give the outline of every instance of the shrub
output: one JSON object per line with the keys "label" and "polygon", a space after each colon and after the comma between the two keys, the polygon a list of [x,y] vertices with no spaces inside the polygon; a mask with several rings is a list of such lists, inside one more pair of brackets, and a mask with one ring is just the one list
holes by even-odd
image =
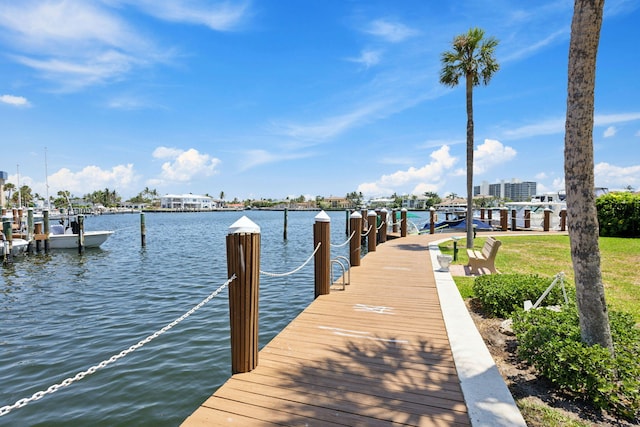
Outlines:
{"label": "shrub", "polygon": [[640,237],[640,195],[628,193],[612,193],[601,196],[596,199],[596,205],[600,232],[600,236],[607,237]]}
{"label": "shrub", "polygon": [[618,312],[610,312],[610,320],[615,356],[611,356],[608,350],[598,345],[588,346],[581,341],[578,314],[575,304],[569,304],[560,312],[543,309],[518,312],[514,317],[513,327],[518,341],[518,356],[536,368],[539,373],[553,383],[561,390],[591,402],[596,408],[605,410],[617,416],[631,420],[638,417],[640,409],[640,331],[635,325],[632,316]]}
{"label": "shrub", "polygon": [[[523,307],[524,301],[529,300],[535,302],[544,292],[554,279],[552,278],[535,275],[513,274],[501,274],[499,275],[485,275],[475,278],[473,286],[473,291],[482,304],[483,308],[489,313],[495,316],[504,318],[508,317],[516,310]],[[560,286],[555,286],[544,301],[546,305],[557,304],[564,302]]]}

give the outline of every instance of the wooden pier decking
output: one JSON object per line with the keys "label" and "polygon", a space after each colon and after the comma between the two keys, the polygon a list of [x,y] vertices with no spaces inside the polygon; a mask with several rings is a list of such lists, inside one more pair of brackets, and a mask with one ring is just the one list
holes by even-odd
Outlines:
{"label": "wooden pier decking", "polygon": [[260,351],[257,368],[251,372],[234,375],[184,421],[183,426],[238,425],[363,425],[468,426],[470,422],[442,313],[429,253],[429,242],[442,238],[431,235],[412,236],[388,241],[362,259],[361,266],[351,269],[351,282],[344,291],[335,290],[318,298]]}

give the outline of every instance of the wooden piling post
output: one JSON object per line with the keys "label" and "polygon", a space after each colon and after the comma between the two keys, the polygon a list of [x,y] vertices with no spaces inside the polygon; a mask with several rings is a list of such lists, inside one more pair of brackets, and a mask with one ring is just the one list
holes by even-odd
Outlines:
{"label": "wooden piling post", "polygon": [[501,227],[502,231],[507,231],[508,229],[508,208],[504,207],[500,209],[500,213]]}
{"label": "wooden piling post", "polygon": [[142,247],[146,247],[146,231],[145,216],[144,212],[140,212],[140,225],[141,241],[141,245]]}
{"label": "wooden piling post", "polygon": [[288,209],[286,206],[284,209],[284,216],[283,235],[283,240],[287,240],[287,236],[288,218]]}
{"label": "wooden piling post", "polygon": [[381,224],[379,240],[381,244],[382,243],[386,242],[387,238],[387,220],[388,212],[386,208],[382,208],[380,212],[380,216]]}
{"label": "wooden piling post", "polygon": [[84,215],[79,215],[77,216],[78,228],[78,236],[77,240],[78,246],[78,253],[82,254],[84,251]]}
{"label": "wooden piling post", "polygon": [[359,266],[361,257],[361,238],[362,220],[362,216],[359,212],[355,211],[350,215],[350,227],[354,234],[350,241],[350,266]]}
{"label": "wooden piling post", "polygon": [[34,230],[34,210],[30,207],[27,211],[27,232],[26,239],[29,243],[27,248],[29,253],[33,253],[35,249],[33,244]]}
{"label": "wooden piling post", "polygon": [[429,212],[430,210],[430,234],[434,234],[435,232],[435,219],[436,213],[435,208],[431,207],[430,206]]}
{"label": "wooden piling post", "polygon": [[393,233],[397,233],[398,232],[397,219],[397,209],[394,208],[392,211],[392,231]]}
{"label": "wooden piling post", "polygon": [[368,242],[368,252],[372,252],[376,251],[377,237],[377,231],[376,222],[377,216],[376,212],[372,210],[367,215],[369,226],[369,232],[367,240]]}
{"label": "wooden piling post", "polygon": [[361,209],[360,214],[361,212],[362,220],[362,231],[363,233],[367,231],[368,229],[368,216],[367,218],[368,211],[365,209]]}
{"label": "wooden piling post", "polygon": [[530,223],[531,215],[531,210],[529,209],[525,209],[524,212],[524,227],[525,229],[529,229],[531,227]]}
{"label": "wooden piling post", "polygon": [[544,211],[543,230],[545,232],[550,230],[550,217],[552,210],[547,208]]}
{"label": "wooden piling post", "polygon": [[348,236],[350,235],[350,213],[349,209],[345,209],[345,235]]}
{"label": "wooden piling post", "polygon": [[407,230],[408,226],[407,221],[407,209],[402,207],[401,212],[401,226],[400,224],[401,232],[401,237],[406,237],[407,235]]}
{"label": "wooden piling post", "polygon": [[511,229],[512,231],[516,231],[517,229],[517,213],[516,209],[512,209],[511,212]]}
{"label": "wooden piling post", "polygon": [[492,210],[491,208],[487,210],[487,219],[489,223],[489,225],[492,225],[492,214],[493,208]]}
{"label": "wooden piling post", "polygon": [[566,224],[567,212],[566,208],[563,208],[560,212],[560,231],[566,231]]}
{"label": "wooden piling post", "polygon": [[320,243],[320,246],[314,256],[315,274],[315,298],[321,295],[326,295],[330,293],[330,270],[331,266],[330,253],[330,218],[323,210],[316,216],[313,230],[314,240],[314,250]]}
{"label": "wooden piling post", "polygon": [[44,245],[44,249],[45,253],[48,253],[50,249],[50,243],[49,239],[50,229],[49,214],[49,210],[44,210],[43,214],[44,232],[45,236]]}
{"label": "wooden piling post", "polygon": [[258,363],[258,324],[260,257],[260,228],[245,216],[244,216],[229,227],[229,232],[226,238],[227,261],[228,277],[236,276],[235,280],[229,285],[229,297],[230,319],[232,370],[232,374],[248,372],[254,369]]}
{"label": "wooden piling post", "polygon": [[480,208],[480,220],[483,221],[485,220],[485,208]]}
{"label": "wooden piling post", "polygon": [[9,219],[3,219],[4,249],[4,258],[3,260],[4,264],[9,264],[13,262],[12,249],[12,221]]}

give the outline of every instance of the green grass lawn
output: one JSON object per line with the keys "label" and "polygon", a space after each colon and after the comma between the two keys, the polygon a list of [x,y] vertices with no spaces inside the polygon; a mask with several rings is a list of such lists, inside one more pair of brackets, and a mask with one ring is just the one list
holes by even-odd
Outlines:
{"label": "green grass lawn", "polygon": [[[496,268],[502,273],[514,273],[535,274],[552,277],[559,272],[565,272],[567,285],[574,286],[574,275],[571,261],[569,237],[565,235],[531,236],[499,236],[495,237],[502,242],[496,257]],[[607,303],[612,309],[631,313],[638,322],[640,322],[640,276],[638,269],[640,262],[640,239],[600,238],[601,268]],[[461,277],[453,277],[464,299],[473,296],[473,278]],[[458,259],[453,264],[466,265],[468,261],[465,249],[467,239],[460,239],[458,243]],[[440,245],[441,253],[453,255],[453,241],[447,241]],[[474,248],[481,249],[486,239],[480,235],[474,241]]]}

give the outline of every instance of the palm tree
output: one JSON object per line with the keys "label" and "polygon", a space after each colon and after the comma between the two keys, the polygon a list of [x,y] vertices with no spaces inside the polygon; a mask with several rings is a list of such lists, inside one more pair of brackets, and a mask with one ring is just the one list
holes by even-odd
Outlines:
{"label": "palm tree", "polygon": [[13,192],[16,188],[15,184],[8,182],[4,184],[3,188],[5,192],[8,192],[8,196],[6,197],[7,205],[6,207],[9,207],[9,204],[11,200]]}
{"label": "palm tree", "polygon": [[614,353],[601,273],[600,253],[598,241],[599,231],[595,201],[594,186],[593,124],[594,120],[594,98],[596,59],[603,14],[604,0],[575,0],[569,51],[567,111],[565,129],[565,175],[568,228],[576,288],[582,340],[589,345],[599,344]]}
{"label": "palm tree", "polygon": [[467,33],[456,36],[453,41],[453,50],[442,52],[441,59],[443,67],[440,74],[440,82],[445,85],[453,87],[457,86],[461,77],[465,78],[466,86],[467,134],[467,218],[467,248],[473,248],[473,232],[471,219],[473,214],[473,162],[474,140],[473,105],[473,88],[481,83],[488,84],[493,75],[499,70],[499,65],[494,56],[494,52],[498,42],[493,36],[484,40],[484,31],[479,28],[471,28]]}

